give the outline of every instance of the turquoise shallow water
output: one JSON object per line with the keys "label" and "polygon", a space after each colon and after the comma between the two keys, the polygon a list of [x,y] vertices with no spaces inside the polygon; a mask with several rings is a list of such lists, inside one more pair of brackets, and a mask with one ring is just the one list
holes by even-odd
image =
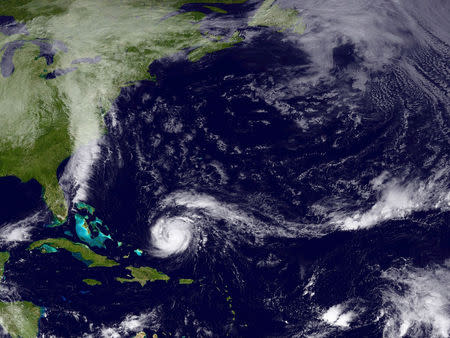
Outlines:
{"label": "turquoise shallow water", "polygon": [[[413,1],[402,7],[388,3],[361,2],[350,8],[344,3],[309,1],[302,5],[308,30],[300,37],[264,28],[243,28],[244,43],[192,63],[183,56],[156,61],[149,67],[158,81],[144,81],[124,87],[105,119],[107,132],[102,136],[98,158],[92,163],[86,200],[71,206],[68,222],[52,228],[44,227],[53,221],[41,198],[41,187],[35,182],[22,183],[12,178],[0,178],[0,237],[2,249],[11,251],[1,295],[3,302],[25,298],[47,309],[40,321],[41,334],[63,337],[110,334],[131,337],[141,331],[160,336],[215,336],[262,337],[266,336],[395,337],[404,333],[412,337],[445,336],[448,320],[449,199],[449,122],[445,86],[448,82],[447,47],[425,14],[421,17]],[[26,250],[34,239],[62,237],[79,242],[121,264],[113,267],[87,267],[93,262],[66,251],[45,246],[49,254]],[[127,267],[153,267],[171,278],[144,284],[116,280],[136,278]],[[411,6],[428,33],[403,27],[405,20],[392,27],[380,24],[401,18]],[[243,7],[229,6],[225,23],[238,26],[258,4],[251,2]],[[82,281],[88,278],[100,281],[102,285],[90,286]],[[75,195],[77,182],[72,182],[67,193]],[[215,21],[217,31],[225,21]],[[192,285],[179,282],[193,279]],[[58,172],[67,172],[63,164]]]}

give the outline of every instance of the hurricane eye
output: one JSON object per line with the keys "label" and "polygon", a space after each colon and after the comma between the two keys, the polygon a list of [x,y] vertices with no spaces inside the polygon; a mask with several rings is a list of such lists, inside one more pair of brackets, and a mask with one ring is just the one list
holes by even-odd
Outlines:
{"label": "hurricane eye", "polygon": [[151,243],[153,247],[152,254],[158,257],[167,257],[184,252],[189,246],[192,238],[193,226],[192,220],[182,217],[174,217],[170,218],[162,217],[156,221],[151,230]]}

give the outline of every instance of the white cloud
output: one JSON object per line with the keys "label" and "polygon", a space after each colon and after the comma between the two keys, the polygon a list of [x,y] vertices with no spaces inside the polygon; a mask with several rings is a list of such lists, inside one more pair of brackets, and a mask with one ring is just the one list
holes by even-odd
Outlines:
{"label": "white cloud", "polygon": [[158,257],[165,257],[184,252],[190,244],[194,229],[193,224],[193,220],[187,217],[176,217],[172,218],[159,218],[153,227],[152,226],[151,233],[152,243],[154,247],[152,254]]}
{"label": "white cloud", "polygon": [[437,209],[450,210],[450,192],[448,188],[449,169],[446,167],[436,173],[426,181],[418,180],[419,179],[407,181],[406,179],[395,178],[387,180],[388,174],[385,172],[371,181],[372,188],[379,196],[377,201],[367,210],[354,212],[350,214],[343,212],[331,212],[331,223],[336,226],[344,230],[354,230],[368,228],[387,220],[405,218],[415,211]]}
{"label": "white cloud", "polygon": [[86,201],[89,193],[89,183],[92,173],[92,168],[95,162],[100,157],[100,148],[99,144],[101,140],[99,139],[79,147],[71,157],[64,171],[64,173],[60,181],[64,191],[69,191],[71,186],[74,186],[76,191],[73,202]]}
{"label": "white cloud", "polygon": [[37,212],[15,223],[11,223],[3,224],[0,228],[0,243],[5,244],[9,246],[13,246],[21,242],[31,241],[31,232],[36,224],[43,221],[45,218],[45,214],[41,212]]}
{"label": "white cloud", "polygon": [[448,337],[450,333],[450,260],[444,265],[425,268],[417,268],[406,266],[400,269],[395,269],[391,268],[383,273],[384,278],[392,282],[392,286],[382,292],[384,305],[383,312],[386,320],[384,329],[383,336],[387,338],[408,336],[413,337]]}
{"label": "white cloud", "polygon": [[351,322],[353,321],[357,314],[353,311],[346,311],[345,306],[341,304],[337,304],[329,308],[326,312],[322,314],[321,319],[327,323],[333,326],[342,327],[340,328],[345,328],[349,327]]}
{"label": "white cloud", "polygon": [[138,315],[134,315],[130,314],[123,319],[121,323],[108,327],[104,326],[100,329],[100,333],[102,337],[109,338],[116,338],[127,336],[138,333],[138,332],[148,330],[157,331],[159,327],[159,318],[157,314],[157,309],[153,309],[152,311],[148,312],[144,312]]}
{"label": "white cloud", "polygon": [[[181,213],[178,218],[185,218],[195,225],[192,228],[194,237],[201,233],[206,234],[200,240],[204,243],[206,236],[214,232],[220,232],[220,237],[231,239],[241,236],[252,237],[256,243],[263,243],[264,239],[269,236],[285,237],[290,238],[318,236],[322,233],[324,229],[318,229],[316,225],[303,224],[284,220],[283,216],[277,213],[272,209],[266,209],[271,201],[267,200],[257,205],[245,204],[237,204],[221,201],[212,196],[194,191],[178,191],[167,196],[162,202],[160,206],[161,210],[168,209],[176,209],[176,207],[183,207],[187,210],[179,209]],[[150,219],[151,229],[160,222],[166,222],[174,218],[172,214],[171,217],[163,217],[154,221]],[[224,220],[220,227],[216,227],[217,220]],[[259,215],[263,215],[266,220],[262,221]]]}

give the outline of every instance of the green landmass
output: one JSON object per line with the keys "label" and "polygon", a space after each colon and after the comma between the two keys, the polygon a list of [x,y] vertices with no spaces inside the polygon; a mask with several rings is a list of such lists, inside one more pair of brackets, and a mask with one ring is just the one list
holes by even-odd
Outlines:
{"label": "green landmass", "polygon": [[265,0],[261,6],[257,10],[249,24],[249,26],[262,26],[273,27],[278,28],[279,31],[284,31],[290,29],[296,33],[301,34],[305,31],[305,26],[302,20],[299,16],[299,12],[295,9],[284,9],[274,4],[275,0]]}
{"label": "green landmass", "polygon": [[209,9],[214,12],[224,14],[228,13],[227,12],[227,11],[223,9],[218,7],[205,5],[204,7]]}
{"label": "green landmass", "polygon": [[137,267],[128,266],[126,269],[130,270],[133,278],[129,279],[125,278],[117,277],[116,280],[122,283],[127,282],[137,282],[141,284],[141,286],[145,286],[146,282],[152,282],[157,280],[161,280],[168,281],[170,277],[160,272],[153,268],[147,267],[143,267],[135,268]]}
{"label": "green landmass", "polygon": [[41,315],[41,308],[30,302],[24,301],[22,302],[13,302],[9,303],[5,302],[0,302],[0,324],[5,331],[12,337],[14,338],[18,337],[25,338],[37,337],[39,328],[38,326]]}
{"label": "green landmass", "polygon": [[10,253],[6,251],[7,252],[0,252],[0,280],[3,277],[4,273],[4,267],[6,263],[9,259],[10,257]]}
{"label": "green landmass", "polygon": [[143,331],[139,332],[133,337],[136,338],[146,338],[147,336],[147,334]]}
{"label": "green landmass", "polygon": [[[236,38],[226,42],[213,42],[200,31],[200,23],[206,14],[199,12],[177,12],[181,6],[188,3],[221,3],[226,4],[241,3],[246,0],[189,0],[148,1],[128,0],[56,0],[52,1],[32,0],[2,0],[0,4],[0,14],[14,16],[16,20],[25,23],[29,34],[6,36],[0,33],[0,49],[5,43],[17,40],[49,39],[45,41],[61,41],[68,47],[68,52],[59,51],[54,57],[54,64],[47,65],[44,58],[39,56],[39,48],[29,42],[15,52],[13,59],[15,72],[7,78],[0,76],[0,95],[2,99],[0,112],[0,176],[13,175],[25,181],[35,178],[43,187],[43,199],[59,221],[66,219],[68,205],[56,175],[56,171],[61,162],[72,154],[74,150],[99,138],[104,132],[103,116],[110,108],[113,101],[119,94],[122,87],[143,79],[153,79],[148,72],[148,65],[155,60],[168,56],[189,48],[195,50],[189,55],[192,62],[207,54],[236,44]],[[47,80],[45,75],[59,69],[66,69],[74,66],[71,61],[82,58],[92,58],[100,56],[100,61],[96,63],[78,63],[77,70],[56,78]]]}
{"label": "green landmass", "polygon": [[195,62],[199,60],[207,54],[211,53],[228,48],[238,43],[243,41],[243,38],[238,34],[240,33],[236,31],[228,41],[211,41],[194,50],[189,53],[188,57],[190,61]]}
{"label": "green landmass", "polygon": [[180,280],[179,278],[179,284],[184,284],[186,285],[191,284],[195,281],[192,279],[185,279],[181,278]]}
{"label": "green landmass", "polygon": [[111,236],[103,233],[99,227],[102,225],[102,221],[96,217],[95,221],[88,222],[89,216],[84,216],[79,214],[75,214],[74,216],[76,223],[75,227],[78,238],[92,247],[106,248],[104,243],[107,239],[111,240]]}
{"label": "green landmass", "polygon": [[71,154],[72,141],[66,136],[69,132],[68,109],[62,95],[55,82],[47,81],[39,76],[46,63],[44,57],[34,61],[34,56],[39,54],[39,48],[31,44],[27,44],[15,53],[13,60],[15,67],[15,71],[10,77],[4,78],[0,75],[0,95],[2,102],[0,109],[0,154],[0,176],[14,175],[26,182],[34,177],[43,187],[43,195],[49,207],[60,220],[67,216],[67,206],[56,176],[56,169],[61,162]]}
{"label": "green landmass", "polygon": [[58,227],[63,224],[64,224],[66,220],[64,219],[60,219],[55,216],[53,216],[53,219],[52,223],[45,225],[45,227],[52,228]]}
{"label": "green landmass", "polygon": [[89,214],[93,215],[95,208],[94,207],[87,204],[83,202],[78,202],[76,205],[76,207],[80,210],[86,210]]}
{"label": "green landmass", "polygon": [[42,251],[41,247],[45,245],[58,249],[63,249],[67,251],[71,252],[74,257],[82,261],[89,267],[110,267],[120,265],[115,261],[107,258],[107,257],[97,254],[84,244],[80,243],[76,243],[69,240],[65,238],[49,238],[34,242],[30,245],[28,249],[31,250],[38,248]]}
{"label": "green landmass", "polygon": [[[235,321],[236,319],[236,313],[233,308],[232,302],[232,298],[229,294],[226,298],[226,300],[230,309],[230,311],[232,315],[232,320]],[[226,285],[225,288],[225,293],[228,294],[228,290]]]}
{"label": "green landmass", "polygon": [[101,285],[103,284],[99,281],[94,279],[83,279],[83,282],[87,284],[88,285],[93,286],[97,285]]}
{"label": "green landmass", "polygon": [[44,244],[39,248],[42,254],[43,253],[53,253],[58,252],[58,249],[55,248],[49,245],[45,244]]}
{"label": "green landmass", "polygon": [[[72,154],[74,150],[99,138],[105,131],[103,116],[111,107],[113,101],[119,95],[121,88],[139,80],[155,80],[148,72],[148,65],[156,60],[189,49],[188,59],[194,62],[211,53],[230,47],[242,41],[242,37],[236,31],[230,39],[217,41],[199,29],[205,14],[197,11],[179,11],[180,7],[188,3],[211,4],[238,4],[246,0],[170,0],[166,1],[110,0],[55,0],[51,1],[33,0],[2,0],[0,4],[0,14],[14,16],[16,20],[25,23],[29,34],[6,36],[0,33],[0,49],[5,43],[17,40],[45,39],[50,42],[61,41],[67,46],[68,52],[59,51],[54,57],[54,64],[47,65],[44,57],[39,57],[39,48],[28,41],[15,52],[13,59],[15,72],[7,78],[0,76],[0,95],[2,99],[0,112],[0,176],[14,175],[25,181],[35,178],[43,186],[43,197],[59,224],[67,217],[68,205],[56,175],[56,171],[61,162]],[[274,4],[274,0],[265,0],[249,23],[252,26],[271,26],[283,31],[289,28],[298,33],[303,32],[304,26],[296,9],[283,9]],[[67,69],[74,66],[71,62],[77,59],[99,57],[99,63],[79,63],[76,70],[54,79],[46,80],[46,75],[58,69]],[[220,13],[225,11],[213,5],[206,7]]]}

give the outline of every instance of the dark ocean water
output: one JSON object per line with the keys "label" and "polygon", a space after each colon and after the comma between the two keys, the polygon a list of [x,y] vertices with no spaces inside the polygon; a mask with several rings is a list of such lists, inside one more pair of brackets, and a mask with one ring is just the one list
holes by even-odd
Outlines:
{"label": "dark ocean water", "polygon": [[[450,249],[448,194],[449,117],[445,100],[418,86],[397,60],[380,70],[370,72],[364,90],[355,85],[354,72],[366,69],[364,57],[352,42],[342,41],[332,52],[333,66],[327,77],[305,86],[317,72],[309,52],[283,35],[267,29],[249,30],[256,35],[246,42],[193,63],[180,56],[153,62],[148,70],[158,81],[142,81],[124,89],[106,117],[107,134],[101,139],[101,155],[94,165],[87,203],[96,207],[95,215],[108,225],[112,239],[102,253],[120,261],[131,247],[143,249],[145,255],[129,257],[127,265],[154,267],[173,277],[169,283],[155,282],[142,287],[138,283],[120,284],[114,278],[123,275],[123,267],[89,269],[66,252],[45,255],[24,250],[28,244],[14,247],[11,259],[15,271],[6,270],[6,278],[21,297],[47,308],[47,315],[41,319],[40,331],[58,336],[79,336],[88,332],[96,334],[123,321],[126,314],[144,315],[144,331],[188,336],[307,336],[315,334],[348,337],[398,336],[405,316],[410,320],[409,336],[432,336],[446,329],[441,306],[427,308],[437,321],[425,317],[422,322],[411,314],[407,305],[423,302],[428,294],[413,282],[417,280],[445,298]],[[0,223],[12,222],[43,207],[37,182],[22,183],[12,178],[2,178],[0,208],[9,212]],[[188,221],[188,247],[174,255],[165,256],[150,232],[156,223],[180,218]],[[68,223],[56,228],[41,228],[38,238],[66,236],[65,231],[74,229],[73,209]],[[449,79],[417,66],[432,84],[440,86]],[[86,277],[103,281],[101,288],[91,288],[80,281]],[[323,319],[327,309],[341,305],[335,320]],[[176,278],[194,278],[193,285],[178,285]],[[350,318],[347,326],[342,316],[346,310]],[[47,213],[41,218],[42,225],[50,221]],[[127,244],[118,248],[116,240]],[[125,337],[133,331],[120,331]]]}

